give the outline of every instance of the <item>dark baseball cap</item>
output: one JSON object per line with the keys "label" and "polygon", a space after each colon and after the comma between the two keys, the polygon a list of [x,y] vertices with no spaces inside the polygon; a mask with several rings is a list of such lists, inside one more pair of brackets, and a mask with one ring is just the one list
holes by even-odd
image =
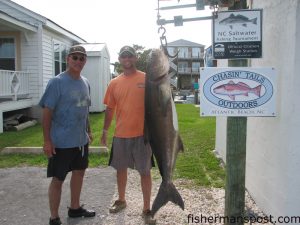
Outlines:
{"label": "dark baseball cap", "polygon": [[119,56],[120,56],[124,54],[124,53],[128,53],[134,56],[136,56],[136,52],[134,48],[129,46],[124,46],[120,49]]}
{"label": "dark baseball cap", "polygon": [[79,45],[75,45],[71,47],[70,47],[68,55],[76,53],[78,53],[82,54],[86,56],[87,55],[86,52],[85,48]]}

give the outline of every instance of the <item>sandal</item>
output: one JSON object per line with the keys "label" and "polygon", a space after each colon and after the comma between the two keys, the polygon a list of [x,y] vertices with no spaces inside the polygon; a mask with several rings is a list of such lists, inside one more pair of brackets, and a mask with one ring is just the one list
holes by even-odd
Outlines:
{"label": "sandal", "polygon": [[112,206],[109,210],[110,213],[116,213],[126,208],[127,204],[126,206],[126,201],[124,201],[116,200]]}
{"label": "sandal", "polygon": [[143,219],[144,217],[145,224],[152,225],[156,225],[156,219],[153,218],[151,214],[151,210],[147,209],[149,210],[144,210],[142,214]]}

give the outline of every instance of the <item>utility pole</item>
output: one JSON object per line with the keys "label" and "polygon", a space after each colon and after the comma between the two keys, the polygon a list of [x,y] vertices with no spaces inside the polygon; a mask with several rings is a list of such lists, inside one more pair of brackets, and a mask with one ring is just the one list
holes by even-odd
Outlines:
{"label": "utility pole", "polygon": [[[227,134],[226,157],[226,178],[225,201],[225,218],[228,218],[229,220],[225,220],[225,225],[235,224],[236,225],[243,225],[244,223],[242,219],[240,219],[244,217],[245,201],[245,185],[246,163],[246,144],[247,122],[247,117],[227,117]],[[247,67],[248,63],[247,59],[233,59],[228,61],[228,67]],[[231,8],[229,10],[246,9],[246,0],[240,0],[239,2],[235,2],[234,6]]]}

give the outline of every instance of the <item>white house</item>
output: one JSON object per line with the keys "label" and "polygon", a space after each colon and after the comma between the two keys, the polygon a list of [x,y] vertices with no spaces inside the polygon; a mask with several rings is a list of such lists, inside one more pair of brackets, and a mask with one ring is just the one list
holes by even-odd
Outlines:
{"label": "white house", "polygon": [[[3,113],[16,110],[25,109],[30,112],[31,116],[40,117],[40,111],[37,104],[44,91],[49,80],[53,77],[66,69],[66,57],[67,51],[72,44],[82,43],[86,43],[86,41],[73,33],[65,29],[49,19],[17,4],[9,0],[0,0],[0,133],[3,133]],[[106,59],[105,64],[109,64],[109,55],[106,46],[103,47],[105,54],[101,53]]]}
{"label": "white house", "polygon": [[111,78],[110,65],[110,56],[106,44],[102,43],[86,43],[81,45],[87,50],[87,62],[81,74],[87,78],[88,78],[90,84],[91,92],[91,103],[90,112],[100,112],[105,110],[105,106],[103,102],[105,91]]}
{"label": "white house", "polygon": [[[300,208],[300,197],[299,193],[300,189],[300,140],[299,136],[300,124],[300,105],[299,101],[300,91],[300,78],[299,74],[300,68],[300,1],[296,0],[250,0],[250,8],[257,9],[263,9],[263,58],[250,60],[251,67],[274,67],[277,72],[277,116],[269,118],[263,117],[249,117],[247,128],[246,179],[246,187],[260,208],[268,215],[272,215],[274,218],[285,219],[286,222],[294,216],[299,216]],[[218,117],[216,131],[216,149],[225,161],[226,151],[226,126],[227,122],[226,118]],[[227,66],[227,60],[218,60],[218,66]]]}

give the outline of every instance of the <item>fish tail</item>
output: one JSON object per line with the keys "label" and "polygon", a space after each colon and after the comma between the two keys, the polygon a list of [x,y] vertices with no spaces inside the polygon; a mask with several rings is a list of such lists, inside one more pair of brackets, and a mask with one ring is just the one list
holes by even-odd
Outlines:
{"label": "fish tail", "polygon": [[252,23],[255,24],[257,24],[257,18],[253,18],[255,19],[252,19]]}
{"label": "fish tail", "polygon": [[260,97],[261,87],[261,85],[260,85],[256,87],[255,87],[253,91],[253,93],[259,97]]}
{"label": "fish tail", "polygon": [[163,182],[160,187],[157,195],[152,205],[152,207],[151,212],[153,217],[157,211],[169,201],[170,201],[177,205],[181,207],[182,210],[184,210],[184,204],[183,200],[173,183],[171,183]]}

